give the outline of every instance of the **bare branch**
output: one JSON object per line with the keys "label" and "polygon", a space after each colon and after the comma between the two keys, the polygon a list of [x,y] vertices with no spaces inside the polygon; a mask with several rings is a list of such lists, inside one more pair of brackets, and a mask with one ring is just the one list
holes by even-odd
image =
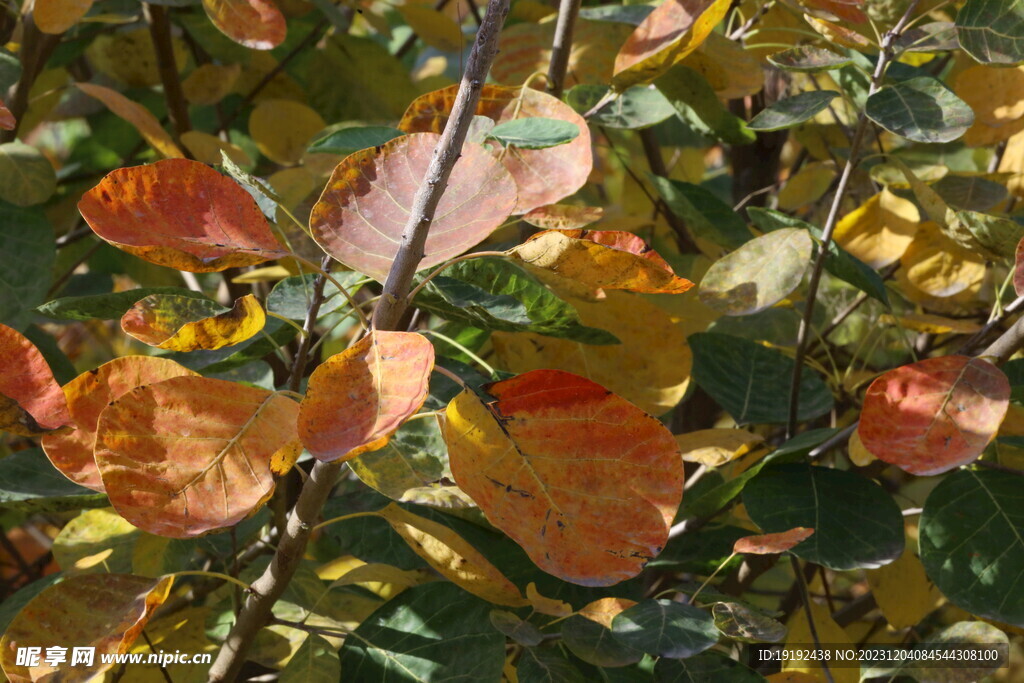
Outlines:
{"label": "bare branch", "polygon": [[547,78],[547,89],[550,94],[561,99],[571,51],[574,28],[582,0],[560,0],[556,28],[552,48],[552,53]]}

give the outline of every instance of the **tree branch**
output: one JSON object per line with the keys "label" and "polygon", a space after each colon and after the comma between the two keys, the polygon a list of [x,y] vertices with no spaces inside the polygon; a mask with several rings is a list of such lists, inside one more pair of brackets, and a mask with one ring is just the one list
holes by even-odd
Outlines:
{"label": "tree branch", "polygon": [[6,103],[16,122],[13,130],[0,130],[0,142],[9,142],[16,139],[23,118],[28,108],[30,91],[45,64],[60,42],[63,34],[58,35],[44,34],[37,28],[31,11],[22,18],[22,47],[19,53],[22,69],[21,75],[10,95],[10,101]]}
{"label": "tree branch", "polygon": [[169,117],[177,138],[191,129],[188,107],[184,95],[174,54],[171,33],[171,28],[166,9],[162,6],[143,3],[143,10],[152,38]]}
{"label": "tree branch", "polygon": [[[487,12],[470,55],[452,113],[436,148],[424,182],[417,192],[400,248],[385,284],[384,293],[375,311],[374,322],[377,329],[394,330],[404,312],[413,276],[420,261],[429,228],[453,166],[458,158],[497,47],[497,38],[508,10],[510,0],[490,0]],[[304,553],[310,535],[324,503],[337,480],[342,462],[316,462],[298,498],[274,556],[266,571],[250,586],[249,595],[233,627],[209,672],[209,681],[217,683],[236,680],[257,633],[269,620],[272,608],[291,580]],[[307,329],[315,316],[315,299],[306,320]]]}
{"label": "tree branch", "polygon": [[582,0],[561,0],[560,2],[552,49],[552,53],[547,76],[547,89],[550,94],[560,99],[562,96],[572,45],[574,28]]}

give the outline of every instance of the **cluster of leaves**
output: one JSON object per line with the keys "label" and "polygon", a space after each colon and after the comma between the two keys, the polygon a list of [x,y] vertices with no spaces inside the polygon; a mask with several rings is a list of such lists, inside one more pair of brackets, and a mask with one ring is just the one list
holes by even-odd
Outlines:
{"label": "cluster of leaves", "polygon": [[[651,5],[512,2],[488,82],[458,84],[463,62],[480,63],[485,29],[508,4],[351,2],[38,0],[1,24],[0,77],[9,107],[0,106],[0,426],[0,515],[5,527],[0,665],[10,681],[75,680],[114,672],[99,656],[91,667],[18,659],[18,648],[95,646],[99,652],[215,652],[250,620],[255,587],[279,577],[280,597],[252,640],[223,648],[211,675],[209,664],[131,665],[130,680],[223,680],[222,662],[289,680],[852,680],[879,676],[948,681],[919,661],[859,671],[788,657],[783,673],[751,658],[751,643],[776,643],[795,654],[810,644],[938,643],[999,645],[1005,669],[1024,632],[1024,398],[1024,322],[1013,322],[1024,294],[1024,104],[1024,10],[1015,1],[667,0]],[[428,181],[455,126],[467,135],[444,183]],[[410,245],[426,197],[439,191],[422,249]],[[398,324],[373,324],[384,306],[410,307]],[[417,277],[407,291],[390,289],[410,257]],[[470,88],[480,96],[470,120],[456,115]],[[325,486],[332,494],[311,514],[302,503]],[[993,663],[957,671],[967,680],[990,674]]]}

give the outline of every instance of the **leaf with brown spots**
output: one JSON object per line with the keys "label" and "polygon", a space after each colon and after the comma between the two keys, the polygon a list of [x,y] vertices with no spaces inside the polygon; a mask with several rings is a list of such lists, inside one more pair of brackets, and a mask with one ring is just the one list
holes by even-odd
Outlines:
{"label": "leaf with brown spots", "polygon": [[[345,158],[335,169],[309,220],[313,237],[328,254],[351,268],[381,281],[386,278],[398,250],[415,195],[423,181],[440,136],[424,133],[396,138],[379,147],[362,150]],[[444,262],[481,242],[509,216],[515,204],[515,185],[508,173],[481,145],[466,144],[452,171],[447,188],[438,205],[425,245],[425,254],[418,267],[424,269]]]}
{"label": "leaf with brown spots", "polygon": [[[0,642],[0,664],[11,683],[26,683],[30,681],[79,681],[92,680],[115,665],[103,662],[103,655],[125,653],[140,634],[155,611],[168,598],[173,581],[172,576],[153,579],[124,574],[95,573],[68,577],[38,594],[12,620]],[[92,664],[71,666],[71,647],[96,647]],[[42,651],[36,666],[17,665],[16,655],[18,648],[35,647]],[[47,664],[45,658],[46,649],[55,646],[66,647],[66,662],[56,665]]]}
{"label": "leaf with brown spots", "polygon": [[634,576],[666,545],[670,526],[682,497],[683,471],[678,449],[670,432],[658,421],[591,380],[561,371],[540,369],[483,387],[493,399],[483,399],[466,389],[448,404],[444,432],[455,482],[478,504],[489,521],[515,540],[541,569],[567,581],[588,586],[609,586]]}
{"label": "leaf with brown spots", "polygon": [[12,328],[0,324],[0,430],[23,436],[37,436],[72,424],[65,398],[46,361],[38,349],[28,339]]}
{"label": "leaf with brown spots", "polygon": [[744,537],[739,539],[734,543],[733,552],[737,554],[754,554],[758,555],[779,554],[787,551],[811,536],[814,532],[813,528],[796,527],[787,531]]}
{"label": "leaf with brown spots", "polygon": [[168,159],[151,164],[115,170],[84,195],[78,205],[79,211],[96,234],[113,245],[153,263],[191,272],[217,272],[232,267],[254,265],[289,255],[272,235],[269,225],[253,199],[241,186],[205,164],[185,159]]}
{"label": "leaf with brown spots", "polygon": [[106,406],[134,388],[180,376],[196,376],[195,372],[168,359],[143,356],[128,356],[115,359],[95,369],[83,373],[63,387],[74,430],[63,433],[47,434],[42,441],[42,446],[51,463],[68,478],[83,486],[102,492],[104,487],[93,456],[99,417]]}
{"label": "leaf with brown spots", "polygon": [[1010,384],[1005,374],[997,367],[982,359],[953,355],[924,360],[894,369],[877,378],[867,389],[858,430],[862,443],[874,456],[913,474],[924,476],[939,474],[974,461],[995,436],[1009,406]]}
{"label": "leaf with brown spots", "polygon": [[203,0],[203,6],[212,23],[225,35],[235,42],[255,50],[270,50],[281,44],[285,40],[287,30],[285,18],[272,0]]}
{"label": "leaf with brown spots", "polygon": [[[590,133],[585,120],[569,106],[553,96],[528,88],[484,85],[475,114],[489,118],[498,124],[518,119],[540,117],[567,121],[577,126],[580,134],[569,143],[543,149],[524,149],[515,147],[494,152],[514,179],[518,196],[513,213],[519,214],[553,203],[576,192],[586,182],[593,165]],[[408,132],[441,132],[446,124],[459,86],[452,86],[422,95],[410,104],[398,128]]]}
{"label": "leaf with brown spots", "polygon": [[304,445],[317,458],[324,461],[352,458],[362,453],[382,448],[398,428],[422,406],[428,394],[429,377],[434,365],[434,347],[424,336],[414,333],[376,330],[345,351],[333,356],[319,366],[310,377],[306,396],[301,405],[298,420],[298,431]]}
{"label": "leaf with brown spots", "polygon": [[144,343],[158,348],[184,352],[201,349],[214,350],[239,343],[257,334],[265,325],[266,315],[255,296],[250,294],[236,300],[232,309],[227,311],[213,300],[191,297],[162,294],[152,294],[138,301],[121,317],[121,326],[125,333]]}
{"label": "leaf with brown spots", "polygon": [[238,523],[259,508],[274,493],[274,476],[288,472],[302,448],[295,430],[299,404],[280,394],[227,381],[202,377],[178,377],[130,390],[102,412],[97,428],[95,458],[107,493],[115,509],[134,525],[153,534],[177,538],[189,538]]}

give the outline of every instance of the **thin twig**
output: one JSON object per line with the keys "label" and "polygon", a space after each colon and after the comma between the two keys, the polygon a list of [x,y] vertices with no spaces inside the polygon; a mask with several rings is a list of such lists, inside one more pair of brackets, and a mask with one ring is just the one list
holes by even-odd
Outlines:
{"label": "thin twig", "polygon": [[60,42],[63,35],[44,34],[37,27],[32,13],[27,13],[22,20],[21,48],[18,55],[21,62],[22,70],[21,75],[6,106],[15,118],[15,127],[11,130],[0,130],[0,142],[9,142],[16,139],[23,118],[28,109],[30,92],[38,76]]}
{"label": "thin twig", "polygon": [[[672,210],[664,199],[660,198],[656,199],[652,198],[656,208],[660,211],[676,235],[678,245],[681,252],[686,253],[699,253],[699,250],[687,231],[683,222]],[[669,174],[662,157],[659,145],[652,128],[646,128],[638,131],[644,153],[651,171],[653,174],[667,179]],[[643,188],[643,184],[637,179],[638,184]]]}
{"label": "thin twig", "polygon": [[[791,555],[790,557],[799,590],[810,632],[816,649],[821,649],[821,643],[813,617],[808,587],[801,567],[799,561],[796,556]],[[826,677],[829,683],[834,683],[834,679],[826,661],[821,661],[822,670]]]}
{"label": "thin twig", "polygon": [[169,117],[177,138],[191,129],[188,107],[185,99],[172,45],[171,27],[166,8],[143,2],[143,11],[149,26]]}
{"label": "thin twig", "polygon": [[552,51],[547,78],[547,89],[549,93],[557,98],[561,98],[564,87],[565,79],[572,47],[574,28],[582,0],[560,0],[557,20],[552,47]]}

